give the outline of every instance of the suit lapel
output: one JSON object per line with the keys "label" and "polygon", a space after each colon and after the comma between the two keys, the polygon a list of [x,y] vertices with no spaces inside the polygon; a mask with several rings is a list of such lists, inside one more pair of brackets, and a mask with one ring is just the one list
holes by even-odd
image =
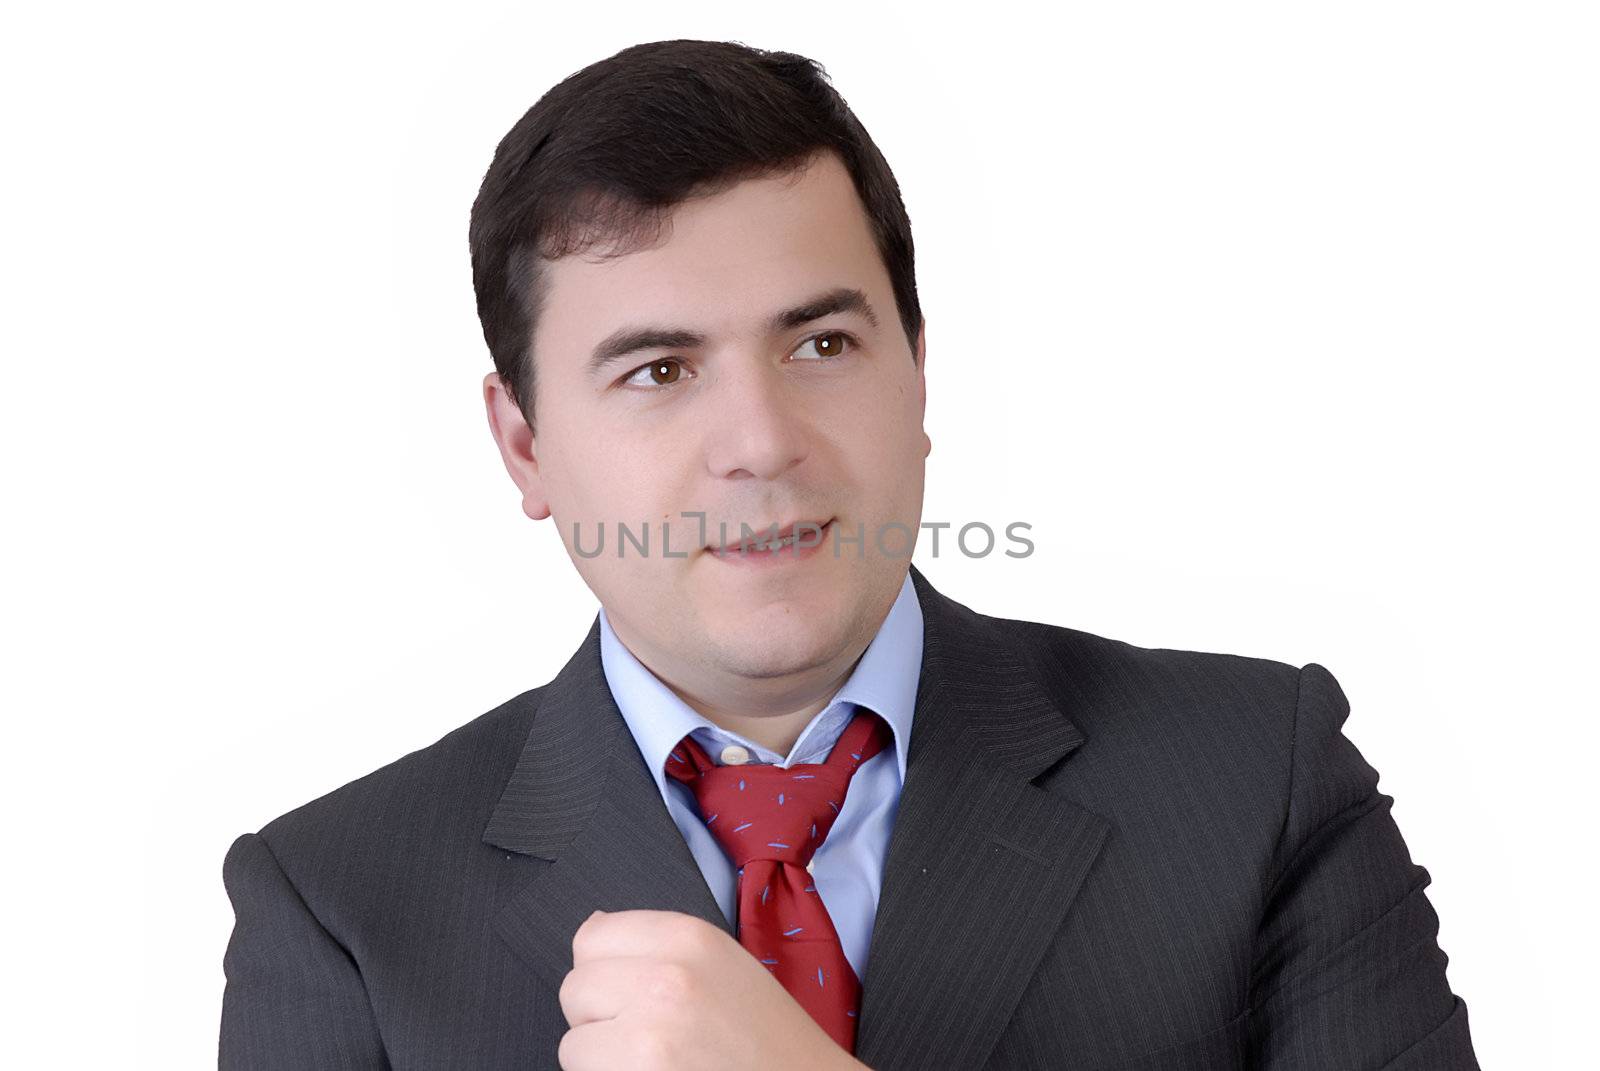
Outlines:
{"label": "suit lapel", "polygon": [[501,936],[556,992],[572,966],[572,937],[594,910],[657,909],[699,916],[732,935],[732,931],[650,774],[606,683],[601,663],[598,614],[581,647],[545,689],[519,759],[482,837],[486,844],[552,861],[505,904],[494,921]]}
{"label": "suit lapel", "polygon": [[[1036,680],[1000,623],[939,594],[913,565],[910,571],[924,618],[924,643],[906,776],[888,849],[866,969],[856,1056],[874,1070],[981,1066],[998,1039],[1111,828],[1106,820],[1030,782],[1085,740]],[[597,616],[579,650],[545,689],[518,762],[482,836],[487,844],[552,862],[510,898],[494,920],[500,935],[556,991],[572,966],[571,937],[592,911],[646,908],[693,914],[734,935],[646,767],[603,676]]]}
{"label": "suit lapel", "polygon": [[906,777],[888,852],[866,968],[856,1056],[874,1070],[983,1066],[1075,899],[1110,830],[1107,820],[1030,782],[1084,742],[1084,737],[1047,694],[998,622],[940,595],[914,566],[910,570],[924,616],[924,646]]}

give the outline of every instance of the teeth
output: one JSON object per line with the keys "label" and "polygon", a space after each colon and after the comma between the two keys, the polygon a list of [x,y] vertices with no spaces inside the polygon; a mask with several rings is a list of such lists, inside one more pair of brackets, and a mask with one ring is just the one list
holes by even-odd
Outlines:
{"label": "teeth", "polygon": [[781,539],[776,542],[754,542],[746,546],[750,549],[769,551],[785,546],[793,545],[798,535],[790,535]]}

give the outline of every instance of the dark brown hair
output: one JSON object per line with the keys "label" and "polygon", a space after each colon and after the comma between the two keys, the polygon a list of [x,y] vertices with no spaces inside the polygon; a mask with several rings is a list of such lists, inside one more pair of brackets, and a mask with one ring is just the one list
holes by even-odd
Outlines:
{"label": "dark brown hair", "polygon": [[540,262],[587,251],[603,241],[611,245],[605,257],[621,256],[656,241],[671,208],[691,198],[713,194],[746,179],[785,174],[806,165],[817,152],[834,151],[852,176],[889,277],[913,360],[922,320],[915,284],[913,240],[898,185],[880,151],[816,62],[796,54],[756,49],[739,43],[680,39],[634,45],[566,77],[541,97],[501,140],[471,209],[469,243],[478,314],[495,366],[531,428],[536,376],[530,342],[547,293]]}

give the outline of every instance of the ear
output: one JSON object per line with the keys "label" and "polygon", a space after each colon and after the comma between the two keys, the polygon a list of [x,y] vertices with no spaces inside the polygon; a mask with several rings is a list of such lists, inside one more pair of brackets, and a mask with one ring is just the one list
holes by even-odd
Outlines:
{"label": "ear", "polygon": [[522,494],[522,508],[529,519],[540,520],[551,516],[540,472],[533,433],[498,372],[491,372],[483,380],[483,393],[490,429],[508,473]]}
{"label": "ear", "polygon": [[[926,358],[925,336],[926,330],[926,317],[920,326],[917,341],[916,361],[919,389],[919,424],[925,424],[926,396],[925,362]],[[923,433],[924,445],[924,458],[930,455],[932,446],[931,439],[924,429]]]}

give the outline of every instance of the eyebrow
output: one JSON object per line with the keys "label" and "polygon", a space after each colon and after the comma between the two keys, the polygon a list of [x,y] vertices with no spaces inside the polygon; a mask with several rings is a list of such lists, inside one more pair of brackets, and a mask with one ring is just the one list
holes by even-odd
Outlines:
{"label": "eyebrow", "polygon": [[[618,329],[597,345],[588,361],[590,375],[597,374],[613,363],[635,352],[652,349],[684,349],[702,346],[707,342],[706,334],[689,329],[665,327],[634,327]],[[766,324],[768,334],[778,334],[830,315],[851,312],[859,314],[876,330],[879,320],[862,290],[850,287],[838,287],[820,294],[800,304],[773,314]]]}

